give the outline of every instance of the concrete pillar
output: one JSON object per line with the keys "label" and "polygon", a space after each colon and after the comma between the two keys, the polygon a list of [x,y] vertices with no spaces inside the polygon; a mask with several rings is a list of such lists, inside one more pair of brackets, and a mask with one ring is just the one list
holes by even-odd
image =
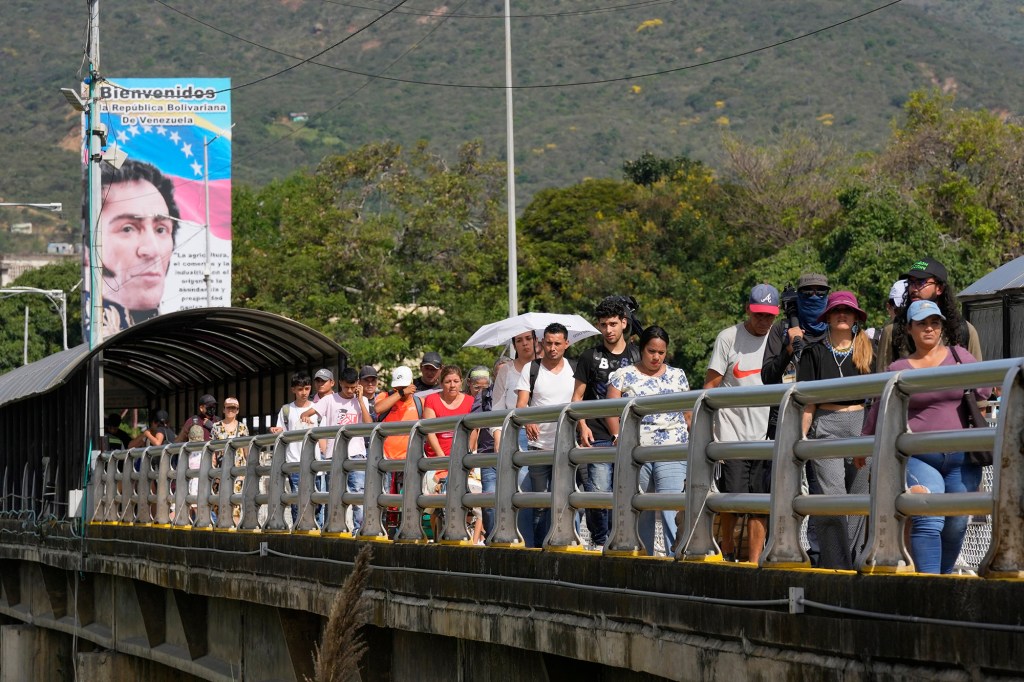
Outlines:
{"label": "concrete pillar", "polygon": [[104,651],[92,653],[78,653],[76,659],[78,679],[93,682],[120,682],[124,680],[146,680],[146,682],[192,682],[202,679],[170,667],[148,660],[112,651]]}
{"label": "concrete pillar", "polygon": [[71,637],[65,634],[24,624],[0,626],[0,682],[23,682],[29,680],[36,682],[61,682],[74,680],[71,658]]}

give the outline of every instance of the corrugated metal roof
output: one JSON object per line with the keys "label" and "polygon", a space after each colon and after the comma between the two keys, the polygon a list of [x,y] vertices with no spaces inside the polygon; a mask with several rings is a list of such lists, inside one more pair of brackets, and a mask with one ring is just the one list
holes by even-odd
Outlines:
{"label": "corrugated metal roof", "polygon": [[959,298],[964,299],[981,298],[1013,290],[1018,290],[1024,288],[1024,255],[1007,263],[987,274],[960,292]]}
{"label": "corrugated metal roof", "polygon": [[161,315],[112,336],[91,353],[86,344],[58,353],[0,376],[0,406],[53,390],[62,384],[95,353],[102,352],[103,374],[119,377],[134,385],[169,391],[295,366],[322,363],[347,355],[342,347],[318,331],[287,318],[262,311],[239,308],[202,308]]}

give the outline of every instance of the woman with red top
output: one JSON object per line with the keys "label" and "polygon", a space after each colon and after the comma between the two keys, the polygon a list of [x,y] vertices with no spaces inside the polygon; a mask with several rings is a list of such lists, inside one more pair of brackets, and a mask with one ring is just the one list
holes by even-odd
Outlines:
{"label": "woman with red top", "polygon": [[[461,367],[453,365],[442,367],[440,383],[441,390],[428,396],[423,403],[423,419],[470,414],[474,397],[462,392],[463,379]],[[453,430],[427,435],[426,457],[449,456],[454,435]],[[438,472],[439,478],[443,478],[446,472]]]}
{"label": "woman with red top", "polygon": [[[441,391],[428,396],[423,402],[423,419],[463,415],[470,414],[474,400],[472,396],[462,392],[463,379],[461,367],[449,365],[441,369],[440,383]],[[425,453],[427,457],[450,456],[455,431],[427,434],[427,443]],[[423,491],[426,495],[438,492],[441,483],[448,475],[447,470],[428,472],[424,475]],[[432,527],[434,524],[434,511],[431,515]]]}

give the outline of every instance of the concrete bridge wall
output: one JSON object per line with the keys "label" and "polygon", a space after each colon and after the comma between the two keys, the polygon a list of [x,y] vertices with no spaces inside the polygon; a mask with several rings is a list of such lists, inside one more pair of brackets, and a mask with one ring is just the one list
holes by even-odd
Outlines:
{"label": "concrete bridge wall", "polygon": [[[831,679],[836,680],[1013,678],[1021,675],[1023,632],[972,628],[971,623],[1016,625],[1024,591],[1021,582],[957,578],[938,580],[917,576],[875,576],[812,570],[761,570],[747,567],[511,549],[376,544],[367,596],[370,603],[363,680],[642,680]],[[84,549],[76,538],[0,535],[0,612],[5,618],[77,637],[92,647],[154,662],[205,680],[303,679],[332,602],[364,540],[94,526]],[[809,609],[790,614],[789,588],[801,588],[808,601],[881,613],[962,621],[958,624],[909,623]]]}

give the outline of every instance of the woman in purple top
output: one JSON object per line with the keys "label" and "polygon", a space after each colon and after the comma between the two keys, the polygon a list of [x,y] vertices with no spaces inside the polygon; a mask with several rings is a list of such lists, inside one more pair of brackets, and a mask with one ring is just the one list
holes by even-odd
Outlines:
{"label": "woman in purple top", "polygon": [[[960,552],[968,521],[966,516],[924,516],[912,518],[911,537],[911,553],[917,571],[924,573],[951,573]],[[908,459],[906,484],[911,493],[972,492],[979,488],[982,473],[981,467],[969,461],[964,452],[917,454]],[[889,371],[933,367],[958,364],[952,350],[943,343],[943,315],[933,301],[917,300],[908,307],[907,316],[911,355],[889,364]],[[959,409],[964,395],[962,389],[917,393],[910,396],[908,406],[908,427],[912,433],[965,428]],[[877,401],[869,414],[864,433],[873,436],[876,426],[878,406]],[[963,364],[977,361],[964,347],[955,346],[955,352]],[[990,392],[986,389],[976,389],[979,397],[986,398]]]}

